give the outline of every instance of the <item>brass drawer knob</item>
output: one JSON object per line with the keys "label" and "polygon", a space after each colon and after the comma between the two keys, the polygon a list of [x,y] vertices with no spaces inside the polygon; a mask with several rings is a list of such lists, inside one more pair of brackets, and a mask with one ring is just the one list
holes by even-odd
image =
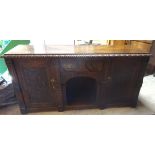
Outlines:
{"label": "brass drawer knob", "polygon": [[54,83],[55,85],[55,79],[52,79],[50,80],[52,88],[54,89],[55,88]]}
{"label": "brass drawer knob", "polygon": [[111,80],[111,77],[109,76],[108,75],[107,80]]}

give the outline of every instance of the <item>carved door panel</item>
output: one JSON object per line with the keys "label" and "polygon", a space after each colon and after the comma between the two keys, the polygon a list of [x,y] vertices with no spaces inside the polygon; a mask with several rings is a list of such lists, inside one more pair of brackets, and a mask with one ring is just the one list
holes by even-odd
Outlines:
{"label": "carved door panel", "polygon": [[33,58],[32,60],[22,59],[15,61],[16,69],[18,69],[18,74],[19,80],[23,94],[25,102],[28,108],[29,107],[44,107],[51,106],[49,107],[56,106],[57,106],[57,104],[54,100],[53,97],[55,93],[53,90],[50,82],[51,78],[50,62],[49,60],[40,58],[36,59]]}
{"label": "carved door panel", "polygon": [[[141,68],[143,68],[141,59],[140,58],[132,57],[112,57],[114,58],[109,58],[109,59],[106,63],[106,69],[104,73],[104,78],[101,82],[100,89],[100,104],[101,108],[105,108],[104,107],[113,105],[114,106],[129,105],[133,103],[131,102],[136,102],[136,99],[137,93],[139,89],[138,83],[140,75],[138,74],[141,72]],[[142,82],[141,80],[140,83]]]}
{"label": "carved door panel", "polygon": [[137,58],[132,57],[128,58],[129,57],[124,58],[118,57],[120,58],[111,58],[113,59],[110,67],[109,74],[110,80],[108,84],[107,82],[106,89],[106,103],[109,104],[119,105],[124,104],[124,105],[133,104],[130,102],[133,102],[135,93],[137,80],[140,67],[141,63]]}

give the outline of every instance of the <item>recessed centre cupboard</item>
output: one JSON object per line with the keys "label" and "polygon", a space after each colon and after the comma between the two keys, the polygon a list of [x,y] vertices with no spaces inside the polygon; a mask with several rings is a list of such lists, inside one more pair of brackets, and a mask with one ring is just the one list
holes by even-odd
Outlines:
{"label": "recessed centre cupboard", "polygon": [[98,45],[85,45],[63,46],[50,46],[46,45],[46,49],[41,52],[37,52],[33,46],[29,45],[21,45],[16,47],[4,55],[9,71],[13,78],[13,84],[20,108],[22,114],[31,112],[56,110],[57,111],[61,111],[75,109],[98,108],[103,109],[109,107],[114,107],[127,106],[136,107],[139,93],[142,84],[146,66],[150,56],[149,51],[144,48],[140,48],[140,46],[130,44],[121,46],[109,45],[104,46]]}

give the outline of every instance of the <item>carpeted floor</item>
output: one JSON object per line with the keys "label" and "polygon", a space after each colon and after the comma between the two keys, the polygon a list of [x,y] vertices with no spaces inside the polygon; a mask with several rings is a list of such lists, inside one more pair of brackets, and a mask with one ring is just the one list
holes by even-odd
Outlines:
{"label": "carpeted floor", "polygon": [[[155,114],[155,77],[151,76],[146,76],[144,79],[144,80],[140,93],[139,98],[139,102],[137,107],[135,108],[128,107],[116,108],[108,108],[103,110],[97,109],[78,110],[74,110],[61,112],[53,111],[55,112],[43,112],[33,113],[29,113],[29,115],[146,115]],[[5,107],[4,107],[0,109],[0,115],[19,115],[20,113],[20,111],[18,105],[13,105]]]}
{"label": "carpeted floor", "polygon": [[[108,108],[103,110],[97,109],[78,110],[73,110],[61,112],[53,111],[55,112],[43,112],[33,113],[29,113],[29,115],[147,115],[154,114],[154,112],[149,109],[148,108],[141,104],[140,103],[137,107],[137,108],[124,107],[120,108]],[[18,105],[12,105],[10,106],[1,108],[0,111],[0,115],[19,115],[20,113],[20,111]]]}
{"label": "carpeted floor", "polygon": [[155,112],[155,77],[153,75],[149,75],[149,76],[144,77],[143,82],[142,88],[141,88],[139,96],[139,101],[146,107],[150,109]]}

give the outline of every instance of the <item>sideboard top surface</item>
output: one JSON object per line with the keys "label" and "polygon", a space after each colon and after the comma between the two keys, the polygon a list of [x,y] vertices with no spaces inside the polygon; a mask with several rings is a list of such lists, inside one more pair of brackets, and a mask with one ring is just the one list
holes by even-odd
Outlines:
{"label": "sideboard top surface", "polygon": [[59,57],[64,56],[62,57],[71,56],[90,56],[94,57],[101,56],[150,56],[150,55],[149,51],[142,48],[138,48],[129,46],[118,47],[108,46],[102,46],[84,45],[80,46],[62,45],[48,45],[44,47],[36,48],[31,45],[19,45],[17,46],[2,56],[3,57],[44,57],[50,57],[54,56]]}

